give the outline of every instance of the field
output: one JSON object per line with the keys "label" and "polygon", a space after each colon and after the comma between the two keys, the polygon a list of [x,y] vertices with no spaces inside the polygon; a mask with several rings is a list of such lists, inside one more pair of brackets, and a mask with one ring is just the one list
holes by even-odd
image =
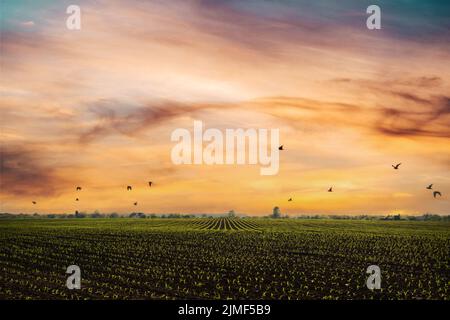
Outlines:
{"label": "field", "polygon": [[[450,226],[448,222],[268,219],[208,218],[182,219],[87,219],[7,219],[0,221],[0,299],[444,299],[449,300],[449,266]],[[66,267],[77,264],[81,269],[81,290],[66,289]],[[381,290],[372,291],[366,288],[367,267],[374,264],[381,268]]]}

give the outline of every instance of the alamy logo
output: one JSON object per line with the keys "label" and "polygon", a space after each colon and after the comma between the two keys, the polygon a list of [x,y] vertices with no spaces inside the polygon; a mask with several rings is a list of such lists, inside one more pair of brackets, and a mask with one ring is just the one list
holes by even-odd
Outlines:
{"label": "alamy logo", "polygon": [[[202,121],[194,121],[193,138],[189,130],[183,128],[179,128],[173,131],[171,135],[171,141],[178,142],[172,149],[171,156],[172,162],[177,165],[184,164],[205,164],[209,165],[218,164],[236,164],[240,165],[247,164],[255,165],[260,164],[260,175],[274,175],[278,173],[279,169],[279,129],[226,129],[224,133],[220,130],[215,128],[209,128],[203,131],[203,125]],[[206,146],[204,148],[204,142],[206,142]]]}
{"label": "alamy logo", "polygon": [[77,5],[71,5],[67,7],[66,12],[66,13],[71,15],[66,19],[66,25],[67,29],[72,30],[80,30],[81,28],[81,10],[79,6]]}
{"label": "alamy logo", "polygon": [[66,284],[67,288],[71,290],[76,289],[81,289],[81,272],[80,268],[76,265],[72,265],[67,268],[66,273],[71,275],[66,279]]}
{"label": "alamy logo", "polygon": [[381,8],[377,5],[369,5],[371,6],[367,7],[366,13],[371,15],[367,18],[366,22],[366,25],[369,30],[377,30],[381,29]]}
{"label": "alamy logo", "polygon": [[378,289],[376,290],[381,289],[381,271],[379,266],[375,265],[372,265],[367,268],[366,273],[370,274],[366,282],[367,288],[371,290]]}

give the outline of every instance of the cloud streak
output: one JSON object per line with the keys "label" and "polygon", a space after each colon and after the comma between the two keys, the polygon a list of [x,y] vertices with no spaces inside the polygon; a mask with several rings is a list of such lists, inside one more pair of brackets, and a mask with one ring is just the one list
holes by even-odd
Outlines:
{"label": "cloud streak", "polygon": [[447,123],[450,123],[450,98],[445,96],[439,97],[432,100],[422,99],[409,94],[401,94],[401,96],[407,100],[411,100],[422,105],[421,111],[409,111],[404,109],[386,108],[381,108],[381,117],[377,124],[379,131],[389,135],[408,136],[422,136],[446,138],[450,138],[450,128]]}
{"label": "cloud streak", "polygon": [[40,152],[33,147],[21,145],[4,145],[1,149],[0,156],[1,188],[2,194],[12,195],[16,197],[43,196],[45,197],[57,195],[63,191],[68,181],[67,177],[61,178],[57,173],[56,167],[48,164],[48,154]]}

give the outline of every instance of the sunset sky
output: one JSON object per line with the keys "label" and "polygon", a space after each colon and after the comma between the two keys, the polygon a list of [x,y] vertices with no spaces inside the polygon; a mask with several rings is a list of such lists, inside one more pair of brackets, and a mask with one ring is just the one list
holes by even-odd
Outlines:
{"label": "sunset sky", "polygon": [[[72,213],[76,211],[171,213],[222,213],[230,210],[251,215],[266,215],[277,205],[283,214],[418,214],[427,213],[450,214],[450,2],[440,1],[200,1],[114,1],[1,1],[1,77],[0,81],[1,139],[1,212],[24,213]],[[285,150],[280,152],[280,170],[276,176],[260,176],[258,165],[174,165],[171,160],[171,132],[178,128],[192,129],[194,120],[201,120],[207,128],[278,128]],[[378,3],[382,13],[382,30],[367,30],[366,25],[366,7]],[[81,8],[81,30],[66,29],[66,7],[77,3]],[[443,195],[435,200],[426,186],[432,183]],[[126,185],[133,185],[133,191],[126,191]],[[399,171],[390,165],[400,163]],[[335,192],[326,192],[331,185]]]}

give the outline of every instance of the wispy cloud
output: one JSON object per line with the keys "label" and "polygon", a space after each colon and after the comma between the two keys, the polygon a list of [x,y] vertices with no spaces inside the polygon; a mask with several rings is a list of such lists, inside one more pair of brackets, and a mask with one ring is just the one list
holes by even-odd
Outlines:
{"label": "wispy cloud", "polygon": [[3,194],[12,195],[29,202],[31,196],[54,196],[63,192],[69,181],[69,177],[62,177],[57,174],[57,167],[49,163],[50,157],[50,152],[40,151],[37,147],[22,145],[9,145],[2,145],[0,166],[1,178],[1,190]]}

